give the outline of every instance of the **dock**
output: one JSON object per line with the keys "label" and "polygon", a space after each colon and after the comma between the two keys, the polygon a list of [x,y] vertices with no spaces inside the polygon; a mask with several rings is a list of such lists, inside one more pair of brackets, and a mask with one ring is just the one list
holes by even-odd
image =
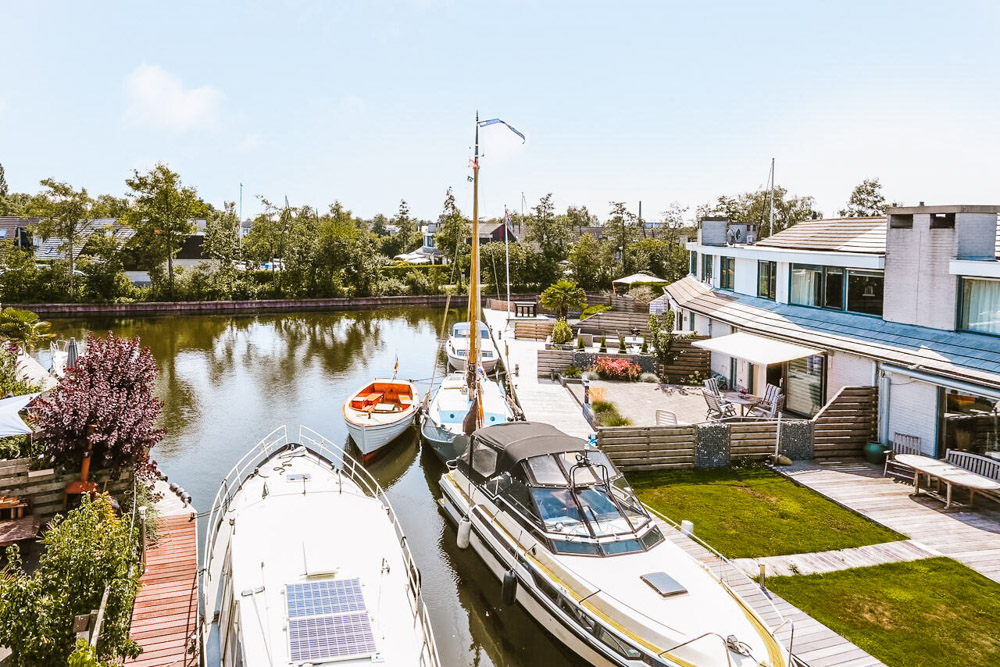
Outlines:
{"label": "dock", "polygon": [[163,499],[156,505],[161,510],[158,541],[148,547],[146,553],[146,569],[140,581],[142,585],[135,601],[131,626],[131,636],[144,650],[139,657],[125,664],[141,667],[194,667],[198,665],[197,634],[199,620],[197,546],[197,522],[193,517],[195,510],[189,505],[185,505],[172,493],[164,482],[157,482],[157,491],[163,494]]}

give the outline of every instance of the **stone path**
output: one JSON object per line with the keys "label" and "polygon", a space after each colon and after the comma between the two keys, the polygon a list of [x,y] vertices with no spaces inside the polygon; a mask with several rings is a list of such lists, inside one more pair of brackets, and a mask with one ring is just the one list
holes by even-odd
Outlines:
{"label": "stone path", "polygon": [[792,466],[776,469],[781,473],[836,502],[904,535],[931,551],[953,558],[993,580],[1000,583],[1000,513],[996,504],[987,499],[977,499],[975,508],[944,510],[942,502],[924,495],[912,497],[912,486],[882,477],[882,467],[859,462],[837,463],[798,462]]}
{"label": "stone path", "polygon": [[917,560],[943,555],[911,540],[904,540],[892,542],[846,549],[771,557],[734,559],[730,561],[749,576],[757,576],[762,562],[766,567],[766,576],[804,575],[830,572],[859,567],[867,567],[891,563]]}

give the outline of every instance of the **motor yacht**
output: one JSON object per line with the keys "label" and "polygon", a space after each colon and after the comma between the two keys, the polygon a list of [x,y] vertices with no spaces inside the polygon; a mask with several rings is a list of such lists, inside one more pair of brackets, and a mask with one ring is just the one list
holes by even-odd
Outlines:
{"label": "motor yacht", "polygon": [[411,667],[439,667],[439,660],[429,618],[420,593],[420,577],[391,504],[377,481],[354,459],[324,437],[302,426],[297,443],[288,441],[286,428],[281,426],[245,455],[224,480],[210,511],[201,586],[204,612],[202,630],[203,664],[209,664],[210,647],[216,647],[222,667],[289,665],[356,665],[378,663]]}
{"label": "motor yacht", "polygon": [[[469,351],[469,340],[471,332],[470,322],[459,322],[454,325],[446,344],[446,352],[450,365],[458,371],[466,370]],[[499,358],[498,352],[490,334],[487,324],[481,320],[478,324],[479,338],[479,365],[488,373],[492,373],[496,366]]]}
{"label": "motor yacht", "polygon": [[[422,420],[421,434],[441,460],[445,462],[455,459],[465,451],[468,441],[464,428],[464,422],[472,406],[465,373],[451,373],[444,378],[429,404]],[[482,414],[481,423],[484,427],[504,423],[515,419],[508,400],[500,384],[487,378],[481,378],[478,385],[481,394]]]}
{"label": "motor yacht", "polygon": [[727,583],[667,538],[605,454],[595,447],[543,423],[515,422],[474,431],[467,449],[441,478],[442,508],[457,525],[458,547],[472,547],[501,583],[501,596],[506,604],[521,604],[541,625],[589,664],[632,666],[638,665],[757,667],[784,667],[791,657],[754,610],[737,595]]}

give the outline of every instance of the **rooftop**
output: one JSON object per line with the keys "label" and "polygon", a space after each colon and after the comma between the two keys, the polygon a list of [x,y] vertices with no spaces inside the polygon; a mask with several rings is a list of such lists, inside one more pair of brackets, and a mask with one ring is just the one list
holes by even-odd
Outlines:
{"label": "rooftop", "polygon": [[886,250],[886,240],[887,220],[884,216],[874,218],[845,218],[810,220],[800,222],[778,233],[759,241],[757,246],[799,250],[809,250],[884,255]]}

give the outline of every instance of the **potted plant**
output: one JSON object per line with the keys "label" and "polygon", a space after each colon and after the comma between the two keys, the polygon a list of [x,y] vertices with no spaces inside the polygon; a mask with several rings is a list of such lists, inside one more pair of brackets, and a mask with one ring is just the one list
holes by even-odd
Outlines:
{"label": "potted plant", "polygon": [[878,465],[884,465],[889,449],[879,442],[867,442],[863,449],[865,459],[870,463]]}

